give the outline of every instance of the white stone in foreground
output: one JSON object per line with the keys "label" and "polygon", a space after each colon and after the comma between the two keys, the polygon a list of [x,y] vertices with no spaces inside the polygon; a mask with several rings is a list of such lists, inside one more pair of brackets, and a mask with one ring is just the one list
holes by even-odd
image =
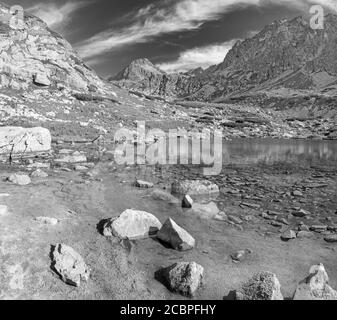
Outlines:
{"label": "white stone in foreground", "polygon": [[105,224],[103,232],[105,236],[113,236],[118,237],[122,239],[128,239],[133,240],[146,238],[156,234],[161,229],[162,225],[158,219],[153,215],[143,211],[139,211],[130,209],[123,212],[118,218],[114,218]]}
{"label": "white stone in foreground", "polygon": [[6,154],[29,153],[46,152],[51,150],[51,135],[48,129],[43,128],[39,127],[33,128],[11,127],[0,127],[0,154]]}

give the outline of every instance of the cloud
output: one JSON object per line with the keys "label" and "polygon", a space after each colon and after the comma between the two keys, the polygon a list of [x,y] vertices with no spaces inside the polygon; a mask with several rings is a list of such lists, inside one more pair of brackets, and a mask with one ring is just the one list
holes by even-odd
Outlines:
{"label": "cloud", "polygon": [[76,45],[77,50],[83,58],[91,58],[100,55],[127,45],[147,42],[158,36],[171,33],[199,29],[205,22],[219,19],[223,14],[231,11],[239,7],[252,6],[260,7],[275,4],[282,5],[303,10],[307,10],[309,5],[314,4],[321,4],[331,9],[335,7],[335,0],[178,0],[156,0],[156,4],[151,4],[140,9],[136,12],[129,13],[126,17],[129,25],[121,29],[114,27],[100,33]]}
{"label": "cloud", "polygon": [[55,29],[59,29],[65,26],[71,21],[73,13],[85,6],[90,2],[86,1],[78,1],[74,2],[70,1],[72,2],[67,2],[63,4],[47,3],[38,3],[33,6],[26,9],[26,11],[38,17],[47,23],[48,26]]}
{"label": "cloud", "polygon": [[207,46],[190,49],[182,52],[177,60],[170,62],[159,64],[158,63],[158,67],[165,71],[169,73],[184,72],[200,67],[204,69],[222,62],[229,51],[233,46],[237,40],[233,40],[220,44],[215,44]]}

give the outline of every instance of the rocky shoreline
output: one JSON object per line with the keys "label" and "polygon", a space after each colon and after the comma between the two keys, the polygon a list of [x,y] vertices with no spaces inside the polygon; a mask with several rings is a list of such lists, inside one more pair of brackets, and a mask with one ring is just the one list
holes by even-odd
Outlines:
{"label": "rocky shoreline", "polygon": [[[10,269],[22,265],[19,253],[25,249],[25,244],[19,245],[17,241],[27,242],[27,236],[34,232],[39,232],[29,243],[33,247],[44,248],[44,256],[37,250],[38,258],[31,250],[28,256],[35,257],[39,263],[39,273],[31,273],[30,267],[25,271],[20,270],[13,276],[19,279],[18,284],[7,274],[2,282],[2,298],[8,297],[39,296],[34,282],[42,276],[53,283],[55,294],[70,294],[58,282],[58,274],[66,283],[82,287],[80,278],[89,284],[99,277],[95,295],[103,297],[100,287],[103,280],[96,272],[104,269],[104,264],[96,266],[88,256],[103,254],[102,249],[91,253],[83,244],[90,247],[103,236],[93,227],[105,220],[112,193],[116,193],[111,227],[125,209],[144,210],[137,219],[150,212],[156,213],[149,221],[156,220],[157,232],[164,226],[166,231],[159,237],[160,241],[154,241],[152,236],[144,240],[144,229],[152,230],[152,224],[135,222],[126,211],[122,224],[117,224],[120,231],[103,231],[103,235],[108,236],[114,248],[119,247],[118,267],[127,273],[132,271],[121,262],[130,259],[135,266],[135,280],[140,289],[135,293],[144,298],[139,291],[146,290],[148,282],[157,280],[152,298],[159,292],[165,296],[175,299],[177,293],[191,297],[220,299],[231,296],[230,291],[237,290],[236,299],[273,299],[306,297],[312,299],[335,299],[336,293],[329,285],[325,269],[321,266],[312,268],[305,288],[300,287],[295,290],[285,282],[286,292],[280,294],[279,272],[284,282],[284,272],[274,266],[269,269],[260,269],[258,261],[268,259],[268,255],[280,255],[276,262],[285,257],[279,250],[294,250],[294,254],[299,256],[299,261],[292,261],[298,266],[301,259],[301,276],[297,273],[293,282],[298,282],[315,262],[330,266],[337,241],[337,229],[335,215],[337,204],[334,198],[337,190],[336,170],[328,167],[304,167],[281,165],[266,166],[258,165],[250,166],[230,165],[225,167],[221,175],[212,177],[205,183],[199,168],[186,166],[157,167],[137,166],[118,166],[112,160],[109,152],[100,150],[101,144],[97,142],[85,143],[53,139],[51,154],[14,158],[10,165],[7,158],[1,168],[3,180],[0,185],[6,193],[1,196],[1,240],[3,252],[9,252],[13,246],[20,246],[16,258],[8,256],[2,263]],[[218,267],[237,269],[241,276],[233,282],[224,281],[221,294],[215,292],[208,286],[217,280],[212,274],[213,254]],[[50,192],[55,195],[54,201],[55,207],[48,213],[49,204],[29,205],[30,199],[37,201]],[[145,271],[154,252],[160,252],[169,258],[166,266],[153,261],[155,269]],[[231,234],[233,245],[218,256],[224,241],[228,241],[223,232]],[[318,249],[308,264],[303,262],[307,258],[306,250],[310,250],[313,242]],[[18,224],[18,238],[13,242],[11,231],[8,226],[14,223]],[[266,255],[259,248],[265,240],[273,243]],[[252,281],[258,293],[245,291],[245,281]],[[48,263],[48,249],[59,248],[59,253]],[[72,199],[76,200],[73,209],[60,208],[61,203],[71,205]],[[126,188],[131,195],[124,199],[118,190]],[[166,208],[162,214],[149,208],[153,205]],[[122,295],[114,298],[128,297],[132,288],[131,284]],[[75,295],[89,297],[91,293],[80,290]],[[318,259],[317,253],[328,247],[326,255]],[[92,187],[105,190],[103,194],[93,192]],[[122,235],[127,229],[137,236]],[[163,239],[171,244],[169,249],[161,243]],[[103,216],[94,218],[97,207]],[[138,238],[137,234],[139,226],[145,227]],[[181,278],[188,268],[189,279]],[[139,262],[143,253],[149,260]],[[236,243],[239,238],[247,238],[246,246],[241,240]],[[318,293],[314,285],[318,280],[320,288]],[[211,244],[214,236],[218,237],[216,245]],[[46,244],[45,233],[47,229],[50,234]],[[69,271],[73,262],[77,266],[75,270]],[[22,221],[21,213],[30,212]],[[91,221],[89,229],[82,224]],[[85,253],[83,261],[77,252]],[[258,243],[250,247],[250,239]],[[182,249],[192,253],[179,254]],[[205,234],[205,229],[211,228],[212,232]],[[258,289],[265,288],[267,296]],[[301,253],[298,246],[307,248]],[[44,298],[52,296],[44,291]],[[31,231],[23,232],[27,225]],[[115,279],[113,283],[121,290]],[[66,237],[63,232],[72,232]],[[149,251],[145,253],[142,245]],[[246,268],[245,273],[239,268]],[[131,196],[132,201],[126,199]]]}

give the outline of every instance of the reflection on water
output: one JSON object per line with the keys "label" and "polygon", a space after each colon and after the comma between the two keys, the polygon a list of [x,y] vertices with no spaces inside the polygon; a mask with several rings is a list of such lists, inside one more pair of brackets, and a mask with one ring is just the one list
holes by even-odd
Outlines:
{"label": "reflection on water", "polygon": [[320,141],[298,140],[286,140],[264,139],[236,139],[236,140],[224,142],[223,153],[228,152],[231,165],[232,164],[257,164],[262,163],[270,165],[281,162],[302,165],[322,165],[337,166],[337,141]]}
{"label": "reflection on water", "polygon": [[[203,167],[212,167],[220,173],[222,167],[230,164],[245,165],[255,165],[260,164],[271,165],[279,163],[289,164],[297,166],[313,166],[322,165],[337,168],[337,141],[300,140],[262,139],[235,139],[231,141],[199,139],[193,140],[185,139],[165,141],[164,146],[155,152],[157,156],[153,158],[163,160],[160,164],[180,165],[191,165]],[[148,152],[152,146],[146,151],[147,161],[152,158],[147,156],[152,152]]]}

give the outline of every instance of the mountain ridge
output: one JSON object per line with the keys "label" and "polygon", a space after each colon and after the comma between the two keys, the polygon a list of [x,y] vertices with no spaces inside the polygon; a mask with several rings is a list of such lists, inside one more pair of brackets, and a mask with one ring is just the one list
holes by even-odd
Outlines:
{"label": "mountain ridge", "polygon": [[[329,13],[325,19],[325,30],[311,30],[309,21],[300,16],[295,18],[278,20],[266,26],[258,33],[252,37],[242,41],[237,42],[225,57],[222,63],[210,67],[202,72],[197,73],[191,78],[188,74],[166,75],[169,79],[176,79],[183,76],[185,80],[179,82],[178,91],[176,85],[172,85],[165,95],[191,100],[216,101],[235,95],[262,90],[280,89],[284,88],[296,90],[321,91],[337,84],[337,67],[335,63],[337,56],[337,16]],[[147,91],[146,81],[154,75],[150,74],[148,79],[143,76],[140,91]],[[128,81],[135,81],[125,76],[122,80],[122,86],[128,88]],[[162,93],[157,90],[157,94]]]}

